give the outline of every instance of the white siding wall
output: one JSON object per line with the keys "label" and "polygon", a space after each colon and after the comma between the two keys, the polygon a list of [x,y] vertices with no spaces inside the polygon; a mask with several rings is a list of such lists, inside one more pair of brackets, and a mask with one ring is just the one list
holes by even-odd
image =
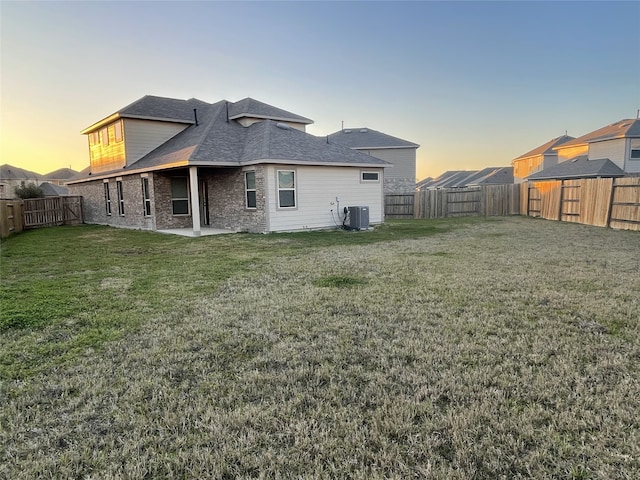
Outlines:
{"label": "white siding wall", "polygon": [[385,169],[385,177],[387,180],[396,179],[410,178],[415,180],[416,176],[416,148],[399,148],[397,149],[382,149],[360,150],[360,151],[389,162],[393,164],[393,167]]}
{"label": "white siding wall", "polygon": [[174,136],[189,126],[187,124],[135,119],[123,119],[126,166],[130,165]]}
{"label": "white siding wall", "polygon": [[589,144],[589,151],[588,156],[589,160],[592,160],[608,158],[610,160],[622,169],[625,167],[626,145],[626,138],[619,138],[621,139],[616,139],[593,143]]}
{"label": "white siding wall", "polygon": [[[349,206],[369,206],[369,223],[381,223],[383,219],[383,169],[367,168],[366,171],[380,171],[380,183],[360,183],[361,168],[351,167],[276,166],[271,164],[267,169],[266,190],[268,217],[268,231],[289,231],[333,227],[343,222],[338,219],[336,197],[340,199],[339,206],[340,210]],[[276,180],[277,170],[296,170],[296,181],[297,209],[277,209],[278,194]],[[335,219],[332,218],[331,208]]]}
{"label": "white siding wall", "polygon": [[626,157],[627,161],[626,162],[626,166],[625,171],[631,173],[640,173],[640,159],[631,159],[630,157],[631,149],[640,149],[640,139],[636,138],[630,138],[628,144],[629,146],[627,150]]}

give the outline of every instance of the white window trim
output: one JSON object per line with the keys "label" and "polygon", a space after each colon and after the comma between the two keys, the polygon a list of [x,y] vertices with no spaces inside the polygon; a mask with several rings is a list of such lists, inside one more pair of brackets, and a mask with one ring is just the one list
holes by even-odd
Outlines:
{"label": "white window trim", "polygon": [[[363,170],[361,171],[360,172],[360,183],[380,183],[380,172],[378,171],[367,170]],[[376,174],[377,178],[375,180],[365,179],[364,178],[365,173],[366,174]]]}
{"label": "white window trim", "polygon": [[[173,193],[170,189],[171,195],[171,204],[172,216],[179,217],[183,217],[191,215],[190,189],[189,177],[173,177],[170,181],[176,178],[182,178],[186,181],[187,189],[187,195],[184,199],[183,197],[175,198],[173,197]],[[187,200],[187,213],[174,213],[174,200],[184,201],[182,200]],[[171,189],[171,184],[170,187]]]}
{"label": "white window trim", "polygon": [[107,180],[103,180],[104,190],[105,203],[105,207],[106,215],[108,216],[112,216],[112,203],[110,195],[110,190],[109,181]]}
{"label": "white window trim", "polygon": [[[247,170],[243,172],[244,177],[245,191],[245,208],[249,210],[257,210],[257,199],[256,176],[256,170]],[[247,173],[254,173],[254,189],[248,189],[247,177]],[[253,191],[256,195],[255,201],[256,205],[252,207],[248,205],[248,193]]]}
{"label": "white window trim", "polygon": [[119,216],[125,216],[124,199],[124,191],[122,179],[116,179],[117,198],[118,202],[118,212]]}
{"label": "white window trim", "polygon": [[150,184],[148,179],[148,175],[144,174],[141,177],[142,188],[143,198],[143,217],[150,217],[152,212],[151,205]]}
{"label": "white window trim", "polygon": [[[275,183],[276,189],[277,204],[277,208],[281,210],[295,210],[298,208],[297,191],[297,182],[298,182],[296,169],[276,169]],[[279,172],[292,172],[294,180],[293,181],[293,188],[279,188]],[[284,207],[280,205],[280,190],[285,191],[294,191],[294,206],[286,206]]]}

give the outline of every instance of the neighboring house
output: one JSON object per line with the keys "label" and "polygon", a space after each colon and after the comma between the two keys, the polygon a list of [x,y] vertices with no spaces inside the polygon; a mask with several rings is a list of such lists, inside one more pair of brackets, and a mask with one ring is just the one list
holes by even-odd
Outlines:
{"label": "neighboring house", "polygon": [[625,172],[611,161],[607,159],[589,160],[587,156],[583,155],[547,168],[531,175],[527,179],[528,181],[543,180],[560,180],[571,179],[594,178],[613,178],[625,176]]}
{"label": "neighboring house", "polygon": [[0,198],[9,199],[13,199],[15,196],[15,188],[30,183],[39,184],[42,176],[34,172],[23,169],[6,164],[0,166]]}
{"label": "neighboring house", "polygon": [[448,171],[434,179],[424,179],[417,184],[417,189],[422,190],[446,188],[461,188],[473,186],[508,184],[514,184],[513,167],[488,167],[482,170],[464,171]]}
{"label": "neighboring house", "polygon": [[608,159],[626,173],[633,174],[640,174],[640,119],[624,119],[554,147],[558,157],[558,163],[571,160],[580,156],[585,156],[590,161]]}
{"label": "neighboring house", "polygon": [[529,175],[558,164],[558,153],[554,148],[559,146],[574,139],[574,137],[564,135],[553,139],[538,147],[516,158],[512,161],[514,180],[515,183],[522,183]]}
{"label": "neighboring house", "polygon": [[62,186],[69,180],[78,176],[79,172],[76,171],[70,168],[62,168],[49,173],[42,176],[42,179],[47,181],[48,183],[60,186]]}
{"label": "neighboring house", "polygon": [[196,236],[204,226],[254,232],[289,231],[331,227],[342,223],[344,208],[350,206],[369,206],[369,221],[373,224],[382,222],[384,213],[383,185],[385,167],[391,166],[388,162],[306,133],[305,128],[312,120],[249,98],[236,102],[220,101],[212,104],[195,99],[183,100],[152,96],[146,96],[81,131],[89,137],[90,171],[87,175],[67,182],[72,194],[82,195],[85,222],[151,230],[191,228]]}
{"label": "neighboring house", "polygon": [[344,128],[328,136],[330,142],[337,143],[392,163],[394,165],[385,171],[384,190],[385,194],[398,194],[413,193],[416,188],[416,152],[420,145],[368,128]]}

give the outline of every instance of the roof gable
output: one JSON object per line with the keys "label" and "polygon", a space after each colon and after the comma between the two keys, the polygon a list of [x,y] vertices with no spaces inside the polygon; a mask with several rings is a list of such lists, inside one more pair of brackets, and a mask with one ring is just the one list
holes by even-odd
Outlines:
{"label": "roof gable", "polygon": [[557,137],[534,149],[520,156],[515,158],[514,161],[540,155],[551,154],[555,153],[553,149],[555,147],[570,141],[575,138],[567,135],[562,135],[564,136]]}
{"label": "roof gable", "polygon": [[368,128],[353,128],[349,129],[342,129],[329,135],[329,141],[336,143],[355,149],[401,148],[418,148],[420,145]]}
{"label": "roof gable", "polygon": [[20,180],[37,179],[41,177],[41,175],[37,173],[17,167],[7,164],[3,164],[5,165],[0,166],[0,178],[7,180]]}
{"label": "roof gable", "polygon": [[620,138],[636,138],[640,137],[640,119],[623,119],[577,138],[567,142],[555,148],[555,149],[579,145]]}

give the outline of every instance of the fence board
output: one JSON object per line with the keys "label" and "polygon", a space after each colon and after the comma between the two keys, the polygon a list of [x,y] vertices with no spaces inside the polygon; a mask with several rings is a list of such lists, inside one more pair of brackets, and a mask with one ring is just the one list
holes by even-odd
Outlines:
{"label": "fence board", "polygon": [[415,195],[413,194],[401,194],[385,195],[385,216],[388,218],[414,218],[414,209]]}
{"label": "fence board", "polygon": [[620,178],[615,180],[611,197],[611,202],[609,224],[611,228],[634,230],[640,231],[640,177],[633,177],[629,178]]}

